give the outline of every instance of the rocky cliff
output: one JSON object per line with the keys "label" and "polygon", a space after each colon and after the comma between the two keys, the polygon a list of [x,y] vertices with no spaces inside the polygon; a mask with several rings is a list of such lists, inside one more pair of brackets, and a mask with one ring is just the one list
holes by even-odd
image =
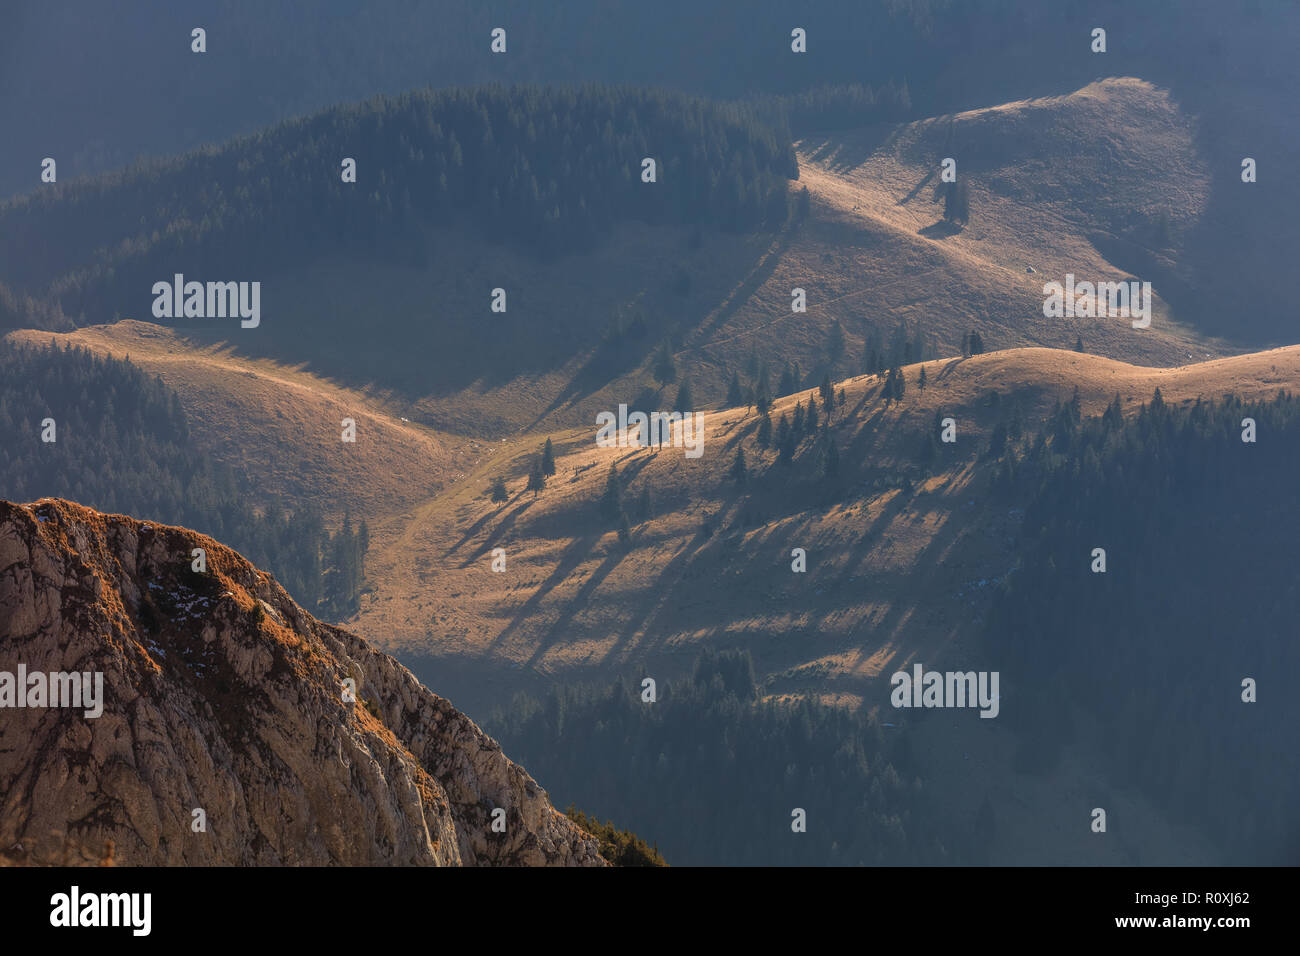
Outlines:
{"label": "rocky cliff", "polygon": [[[601,865],[597,841],[553,808],[544,790],[469,719],[420,684],[408,670],[358,637],[313,619],[269,576],[226,547],[196,532],[97,512],[62,500],[46,499],[26,506],[0,501],[0,853],[9,863],[98,863],[109,853],[118,865]],[[62,706],[33,690],[51,673],[102,674],[102,711]],[[196,549],[202,549],[205,569],[195,570]],[[21,666],[29,686],[15,687]]]}

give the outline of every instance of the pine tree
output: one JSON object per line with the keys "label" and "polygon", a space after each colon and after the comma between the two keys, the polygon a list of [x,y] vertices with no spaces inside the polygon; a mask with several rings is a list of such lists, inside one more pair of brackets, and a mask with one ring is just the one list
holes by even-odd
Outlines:
{"label": "pine tree", "polygon": [[729,472],[730,477],[738,484],[744,484],[747,476],[747,468],[743,451],[743,448],[738,447],[735,458]]}
{"label": "pine tree", "polygon": [[600,503],[600,514],[603,520],[608,524],[616,523],[623,510],[621,481],[615,465],[611,463],[607,477],[606,485]]}
{"label": "pine tree", "polygon": [[776,432],[776,443],[780,459],[787,459],[792,455],[794,448],[793,432],[789,418],[783,413],[777,425]]}
{"label": "pine tree", "polygon": [[676,381],[678,372],[675,360],[668,339],[664,339],[661,343],[655,361],[653,372],[655,379],[661,384],[669,384]]}
{"label": "pine tree", "polygon": [[772,425],[770,415],[765,411],[762,416],[757,432],[757,441],[760,447],[765,448],[769,447],[771,441],[772,431]]}
{"label": "pine tree", "polygon": [[778,396],[785,396],[793,393],[798,387],[798,383],[795,381],[792,367],[790,363],[786,361],[778,387]]}
{"label": "pine tree", "polygon": [[771,393],[767,368],[764,363],[759,372],[755,403],[760,415],[766,415],[771,405]]}
{"label": "pine tree", "polygon": [[839,473],[839,456],[837,444],[828,432],[821,463],[822,478],[833,478]]}
{"label": "pine tree", "polygon": [[736,408],[745,404],[745,400],[738,373],[734,372],[733,373],[726,397],[726,406],[729,408]]}
{"label": "pine tree", "polygon": [[984,344],[982,338],[978,332],[971,331],[969,341],[969,350],[971,355],[978,355],[984,353]]}
{"label": "pine tree", "polygon": [[689,378],[684,378],[678,390],[676,399],[673,410],[678,411],[684,414],[694,411],[694,403]]}
{"label": "pine tree", "polygon": [[838,319],[834,319],[828,335],[827,346],[827,353],[832,363],[837,362],[843,355],[845,347],[845,339],[843,331]]}
{"label": "pine tree", "polygon": [[495,503],[503,502],[508,500],[509,496],[505,481],[502,476],[498,476],[492,480],[490,491],[491,500]]}
{"label": "pine tree", "polygon": [[526,491],[532,491],[535,498],[545,487],[546,481],[546,477],[543,471],[542,460],[540,456],[533,461],[530,470],[526,487]]}
{"label": "pine tree", "polygon": [[805,418],[805,428],[808,433],[815,434],[818,424],[818,415],[816,403],[810,399]]}
{"label": "pine tree", "polygon": [[551,438],[547,437],[542,451],[541,464],[541,470],[543,475],[548,477],[556,474],[556,467],[553,444]]}
{"label": "pine tree", "polygon": [[944,192],[944,219],[956,225],[965,225],[969,219],[969,187],[963,178],[955,182],[947,184],[947,188]]}
{"label": "pine tree", "polygon": [[923,391],[927,383],[927,377],[926,368],[923,364],[920,369],[918,383],[918,389]]}
{"label": "pine tree", "polygon": [[819,394],[823,408],[829,418],[834,406],[834,393],[829,374],[826,373],[819,388]]}
{"label": "pine tree", "polygon": [[1002,456],[1006,447],[1007,433],[1007,429],[1004,423],[999,421],[994,427],[990,437],[989,454],[995,458]]}
{"label": "pine tree", "polygon": [[927,355],[927,338],[925,333],[918,324],[915,336],[912,354],[915,362],[922,362],[926,361]]}

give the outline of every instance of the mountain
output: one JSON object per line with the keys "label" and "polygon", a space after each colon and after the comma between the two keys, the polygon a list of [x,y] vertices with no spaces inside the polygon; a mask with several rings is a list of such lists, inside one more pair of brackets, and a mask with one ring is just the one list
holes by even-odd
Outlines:
{"label": "mountain", "polygon": [[[829,422],[817,390],[775,400],[766,441],[762,415],[742,407],[704,414],[701,456],[676,448],[598,448],[587,435],[556,436],[556,474],[537,495],[526,486],[527,459],[506,468],[508,500],[472,496],[472,487],[421,510],[396,547],[371,553],[377,590],[363,598],[355,626],[387,635],[413,669],[447,674],[472,712],[523,688],[533,697],[493,726],[565,800],[599,801],[621,820],[653,829],[670,856],[689,861],[697,821],[659,821],[656,809],[669,794],[658,782],[699,753],[693,739],[712,704],[682,705],[673,717],[647,710],[624,688],[689,680],[692,657],[722,648],[743,651],[764,706],[817,700],[873,716],[899,744],[881,756],[944,804],[943,820],[975,820],[971,832],[999,834],[990,846],[939,838],[951,854],[1009,864],[1150,864],[1295,862],[1300,836],[1289,813],[1300,779],[1287,731],[1300,717],[1291,694],[1256,695],[1254,687],[1287,688],[1300,676],[1300,654],[1289,634],[1300,605],[1292,574],[1300,504],[1291,489],[1300,459],[1300,346],[1169,369],[1143,368],[1073,351],[1018,349],[906,366],[899,372],[844,381]],[[899,709],[890,688],[916,668],[1001,674],[999,718]],[[732,781],[766,759],[808,785],[835,770],[775,733],[760,752],[740,761],[721,746],[698,786],[724,805],[764,818],[763,800],[726,796]],[[569,756],[576,740],[629,753],[621,790],[588,775]],[[1081,799],[1112,814],[1118,841],[1096,841],[1077,818]],[[751,834],[719,831],[717,854],[743,861]],[[597,684],[598,692],[549,694],[548,684]],[[731,734],[751,747],[757,729]],[[819,426],[806,427],[808,407],[818,408]],[[910,826],[932,808],[916,802]]]}
{"label": "mountain", "polygon": [[[354,515],[372,518],[427,500],[460,475],[485,443],[438,432],[407,420],[397,411],[405,406],[384,393],[347,388],[303,369],[252,357],[234,355],[229,347],[202,345],[154,323],[124,320],[111,326],[93,327],[62,335],[20,329],[0,338],[0,355],[12,344],[44,350],[53,342],[124,361],[148,374],[158,376],[183,408],[192,446],[185,450],[241,475],[245,489],[263,508],[273,498],[297,511],[308,508],[339,518],[349,508]],[[53,381],[15,380],[10,406],[20,408],[19,394],[55,394],[60,386]],[[161,510],[159,503],[114,502],[111,509],[152,514],[185,525],[193,522]],[[51,474],[45,490],[98,508],[110,506],[92,498],[89,489],[64,489]],[[341,442],[344,418],[356,424],[356,443]],[[4,488],[0,493],[23,499],[15,488]],[[251,549],[225,534],[225,539],[246,552]],[[199,530],[222,536],[216,528],[199,525]],[[282,580],[285,576],[280,567],[270,567]],[[40,417],[55,411],[46,404]]]}
{"label": "mountain", "polygon": [[[1089,351],[1135,364],[1168,366],[1291,341],[1268,273],[1282,269],[1293,243],[1232,227],[1233,217],[1289,205],[1283,180],[1244,184],[1207,142],[1207,120],[1149,80],[1103,79],[1064,95],[1018,100],[923,120],[807,134],[788,153],[766,107],[739,111],[659,92],[426,91],[330,110],[198,153],[0,204],[1,323],[67,329],[72,343],[134,357],[193,393],[217,429],[311,436],[315,417],[336,424],[338,401],[297,403],[280,384],[293,380],[324,396],[338,388],[420,426],[404,435],[376,422],[389,474],[421,455],[430,463],[410,487],[378,486],[370,496],[408,503],[479,457],[465,444],[580,424],[621,402],[666,401],[654,373],[657,353],[667,348],[700,405],[720,405],[734,373],[753,383],[763,362],[775,380],[787,361],[800,369],[798,388],[867,371],[872,351],[902,362],[901,340],[915,344],[911,360],[958,354],[963,336],[978,329],[988,348],[1072,347],[1081,334]],[[231,319],[152,319],[153,283],[195,279],[260,281],[260,324],[247,330]],[[1152,324],[1140,333],[1122,322],[1044,318],[1045,284],[1083,282],[1150,281]],[[960,229],[944,221],[936,193],[945,157],[970,187],[970,220]],[[361,160],[357,184],[341,183],[335,155],[344,143],[377,140],[388,145]],[[323,459],[317,450],[298,490],[319,505],[327,486],[307,476],[337,474],[342,458]],[[658,184],[639,182],[639,157],[670,140]],[[599,127],[601,148],[571,167],[567,143],[586,142]],[[242,389],[241,366],[270,388]],[[806,311],[791,309],[796,288],[806,293]],[[1220,294],[1235,281],[1241,293],[1229,302]],[[282,473],[271,483],[293,489],[293,477]],[[786,218],[785,199],[806,211]]]}
{"label": "mountain", "polygon": [[[1242,113],[1242,87],[1255,94],[1270,84],[1285,92],[1295,11],[1287,5],[1241,1],[1225,10],[1220,0],[1153,0],[1138,7],[1123,0],[1090,0],[1066,5],[1020,0],[974,5],[944,0],[905,0],[857,4],[809,0],[793,10],[786,0],[722,0],[703,6],[690,0],[664,0],[649,7],[634,0],[566,0],[562,8],[543,10],[523,0],[281,0],[252,9],[236,0],[139,0],[126,9],[109,10],[91,0],[20,0],[6,5],[0,39],[0,82],[13,94],[0,103],[0,127],[12,131],[14,147],[0,158],[0,196],[37,188],[41,156],[57,156],[61,176],[83,176],[126,165],[137,157],[190,149],[324,106],[414,87],[501,82],[669,84],[695,93],[728,97],[806,89],[821,84],[906,82],[919,106],[938,113],[1004,98],[1065,92],[1100,73],[1149,72],[1154,81],[1227,93]],[[1100,24],[1108,30],[1109,49],[1103,57],[1090,52],[1090,31]],[[808,54],[792,55],[789,36],[795,25],[807,30]],[[508,30],[508,52],[490,54],[490,30]],[[191,30],[207,30],[207,53],[192,53]],[[65,51],[62,70],[44,70],[48,49]]]}
{"label": "mountain", "polygon": [[[312,619],[272,578],[217,541],[187,530],[102,513],[49,498],[26,506],[0,500],[0,668],[9,675],[78,672],[102,675],[101,712],[52,708],[7,710],[0,736],[0,851],[10,863],[115,862],[133,865],[601,865],[598,841],[553,809],[544,790],[469,719],[421,685],[407,670],[362,639]],[[195,548],[206,551],[206,571],[192,570]],[[348,679],[356,682],[355,704],[345,701]],[[494,818],[504,819],[504,832],[493,831]]]}
{"label": "mountain", "polygon": [[[999,464],[985,453],[999,425],[1033,435],[1077,389],[1082,413],[1101,415],[1118,392],[1124,415],[1135,415],[1159,388],[1166,402],[1182,406],[1232,393],[1247,401],[1271,399],[1281,388],[1300,392],[1300,346],[1156,370],[1063,349],[1012,349],[906,366],[904,401],[886,400],[883,376],[859,376],[835,383],[846,399],[828,431],[840,454],[840,485],[829,497],[820,479],[817,440],[805,434],[789,466],[779,462],[777,443],[758,445],[761,416],[751,407],[703,412],[703,454],[692,460],[680,449],[600,448],[593,442],[594,426],[554,433],[557,473],[536,497],[524,488],[531,458],[540,450],[541,437],[507,444],[443,493],[410,513],[374,524],[368,566],[372,588],[349,623],[422,672],[456,674],[457,693],[475,713],[517,687],[543,691],[549,681],[612,678],[631,665],[653,674],[686,672],[701,646],[718,644],[748,648],[768,693],[805,693],[857,704],[899,663],[930,660],[974,638],[997,583],[1015,563],[1020,508],[1030,495],[989,507]],[[616,467],[632,532],[626,547],[598,512],[611,466]],[[775,434],[781,419],[818,400],[815,388],[775,399],[770,415]],[[958,438],[923,465],[919,459],[942,417],[954,418]],[[752,475],[743,489],[728,476],[738,448],[743,450]],[[495,474],[506,475],[509,501],[494,503],[485,492]],[[808,574],[791,573],[791,548],[808,552]],[[506,551],[505,573],[490,571],[496,547]],[[929,384],[918,387],[922,366]]]}

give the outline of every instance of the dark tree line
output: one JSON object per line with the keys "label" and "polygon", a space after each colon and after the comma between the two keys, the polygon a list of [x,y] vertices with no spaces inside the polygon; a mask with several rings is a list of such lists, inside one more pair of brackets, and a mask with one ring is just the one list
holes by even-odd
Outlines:
{"label": "dark tree line", "polygon": [[[0,204],[0,278],[17,294],[47,296],[72,316],[149,308],[152,284],[180,271],[200,280],[259,277],[336,252],[423,263],[431,255],[428,228],[449,224],[544,255],[586,249],[618,222],[632,219],[661,224],[704,224],[730,231],[781,225],[792,211],[786,181],[799,175],[787,131],[773,128],[753,105],[716,103],[672,91],[611,87],[547,88],[490,86],[419,91],[331,109],[211,148],[90,180],[70,181]],[[342,158],[357,160],[357,183],[342,182]],[[643,158],[655,159],[655,183],[642,182]]]}
{"label": "dark tree line", "polygon": [[[1031,768],[1051,766],[1063,746],[1079,739],[1078,715],[1088,714],[1092,751],[1107,755],[1105,770],[1115,785],[1135,784],[1176,820],[1198,827],[1229,862],[1294,861],[1300,849],[1300,832],[1293,811],[1300,794],[1300,762],[1294,749],[1294,728],[1300,724],[1300,647],[1294,636],[1300,605],[1295,569],[1300,502],[1294,487],[1300,468],[1300,401],[1285,392],[1270,402],[1244,402],[1232,396],[1173,409],[1158,392],[1137,416],[1125,419],[1118,397],[1101,417],[1083,419],[1077,399],[1059,404],[1042,430],[1015,443],[1008,430],[1001,444],[1000,486],[1008,499],[1026,502],[1020,560],[989,615],[986,639],[1003,672],[1004,716],[1025,735],[1022,763]],[[1242,680],[1257,681],[1258,703],[1242,702]],[[1256,423],[1256,442],[1241,441],[1246,417]],[[1106,570],[1094,573],[1097,548],[1105,549]]]}
{"label": "dark tree line", "polygon": [[[211,536],[241,552],[256,565],[272,572],[302,606],[318,613],[342,615],[353,611],[364,574],[363,557],[369,537],[364,523],[354,531],[350,518],[331,536],[320,515],[307,506],[289,510],[273,498],[259,514],[231,474],[200,452],[191,440],[186,417],[175,392],[131,363],[67,347],[30,348],[0,341],[0,496],[21,503],[44,497],[62,497],[102,511],[184,526]],[[42,442],[43,420],[54,419],[54,442]]]}
{"label": "dark tree line", "polygon": [[[690,679],[658,686],[655,703],[643,702],[640,687],[558,687],[544,700],[521,696],[488,723],[490,732],[543,782],[555,799],[595,808],[653,841],[675,865],[741,865],[912,864],[972,861],[985,851],[982,838],[970,836],[970,821],[944,820],[936,811],[915,771],[903,728],[886,730],[868,713],[826,707],[811,701],[778,704],[759,700],[751,660],[746,652],[703,652]],[[791,832],[793,809],[806,810],[807,832]]]}

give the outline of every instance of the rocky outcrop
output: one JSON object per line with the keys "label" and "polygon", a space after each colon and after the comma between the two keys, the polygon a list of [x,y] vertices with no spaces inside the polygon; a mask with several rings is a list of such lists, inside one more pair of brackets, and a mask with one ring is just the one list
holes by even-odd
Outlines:
{"label": "rocky outcrop", "polygon": [[[544,790],[469,719],[420,684],[408,670],[355,635],[319,622],[298,606],[272,578],[220,543],[194,532],[97,512],[68,502],[46,499],[27,506],[0,501],[0,674],[102,673],[102,715],[88,718],[83,707],[0,707],[0,853],[9,863],[99,863],[108,853],[118,865],[602,865],[597,841],[553,808]],[[207,570],[194,571],[194,549],[203,549]]]}

